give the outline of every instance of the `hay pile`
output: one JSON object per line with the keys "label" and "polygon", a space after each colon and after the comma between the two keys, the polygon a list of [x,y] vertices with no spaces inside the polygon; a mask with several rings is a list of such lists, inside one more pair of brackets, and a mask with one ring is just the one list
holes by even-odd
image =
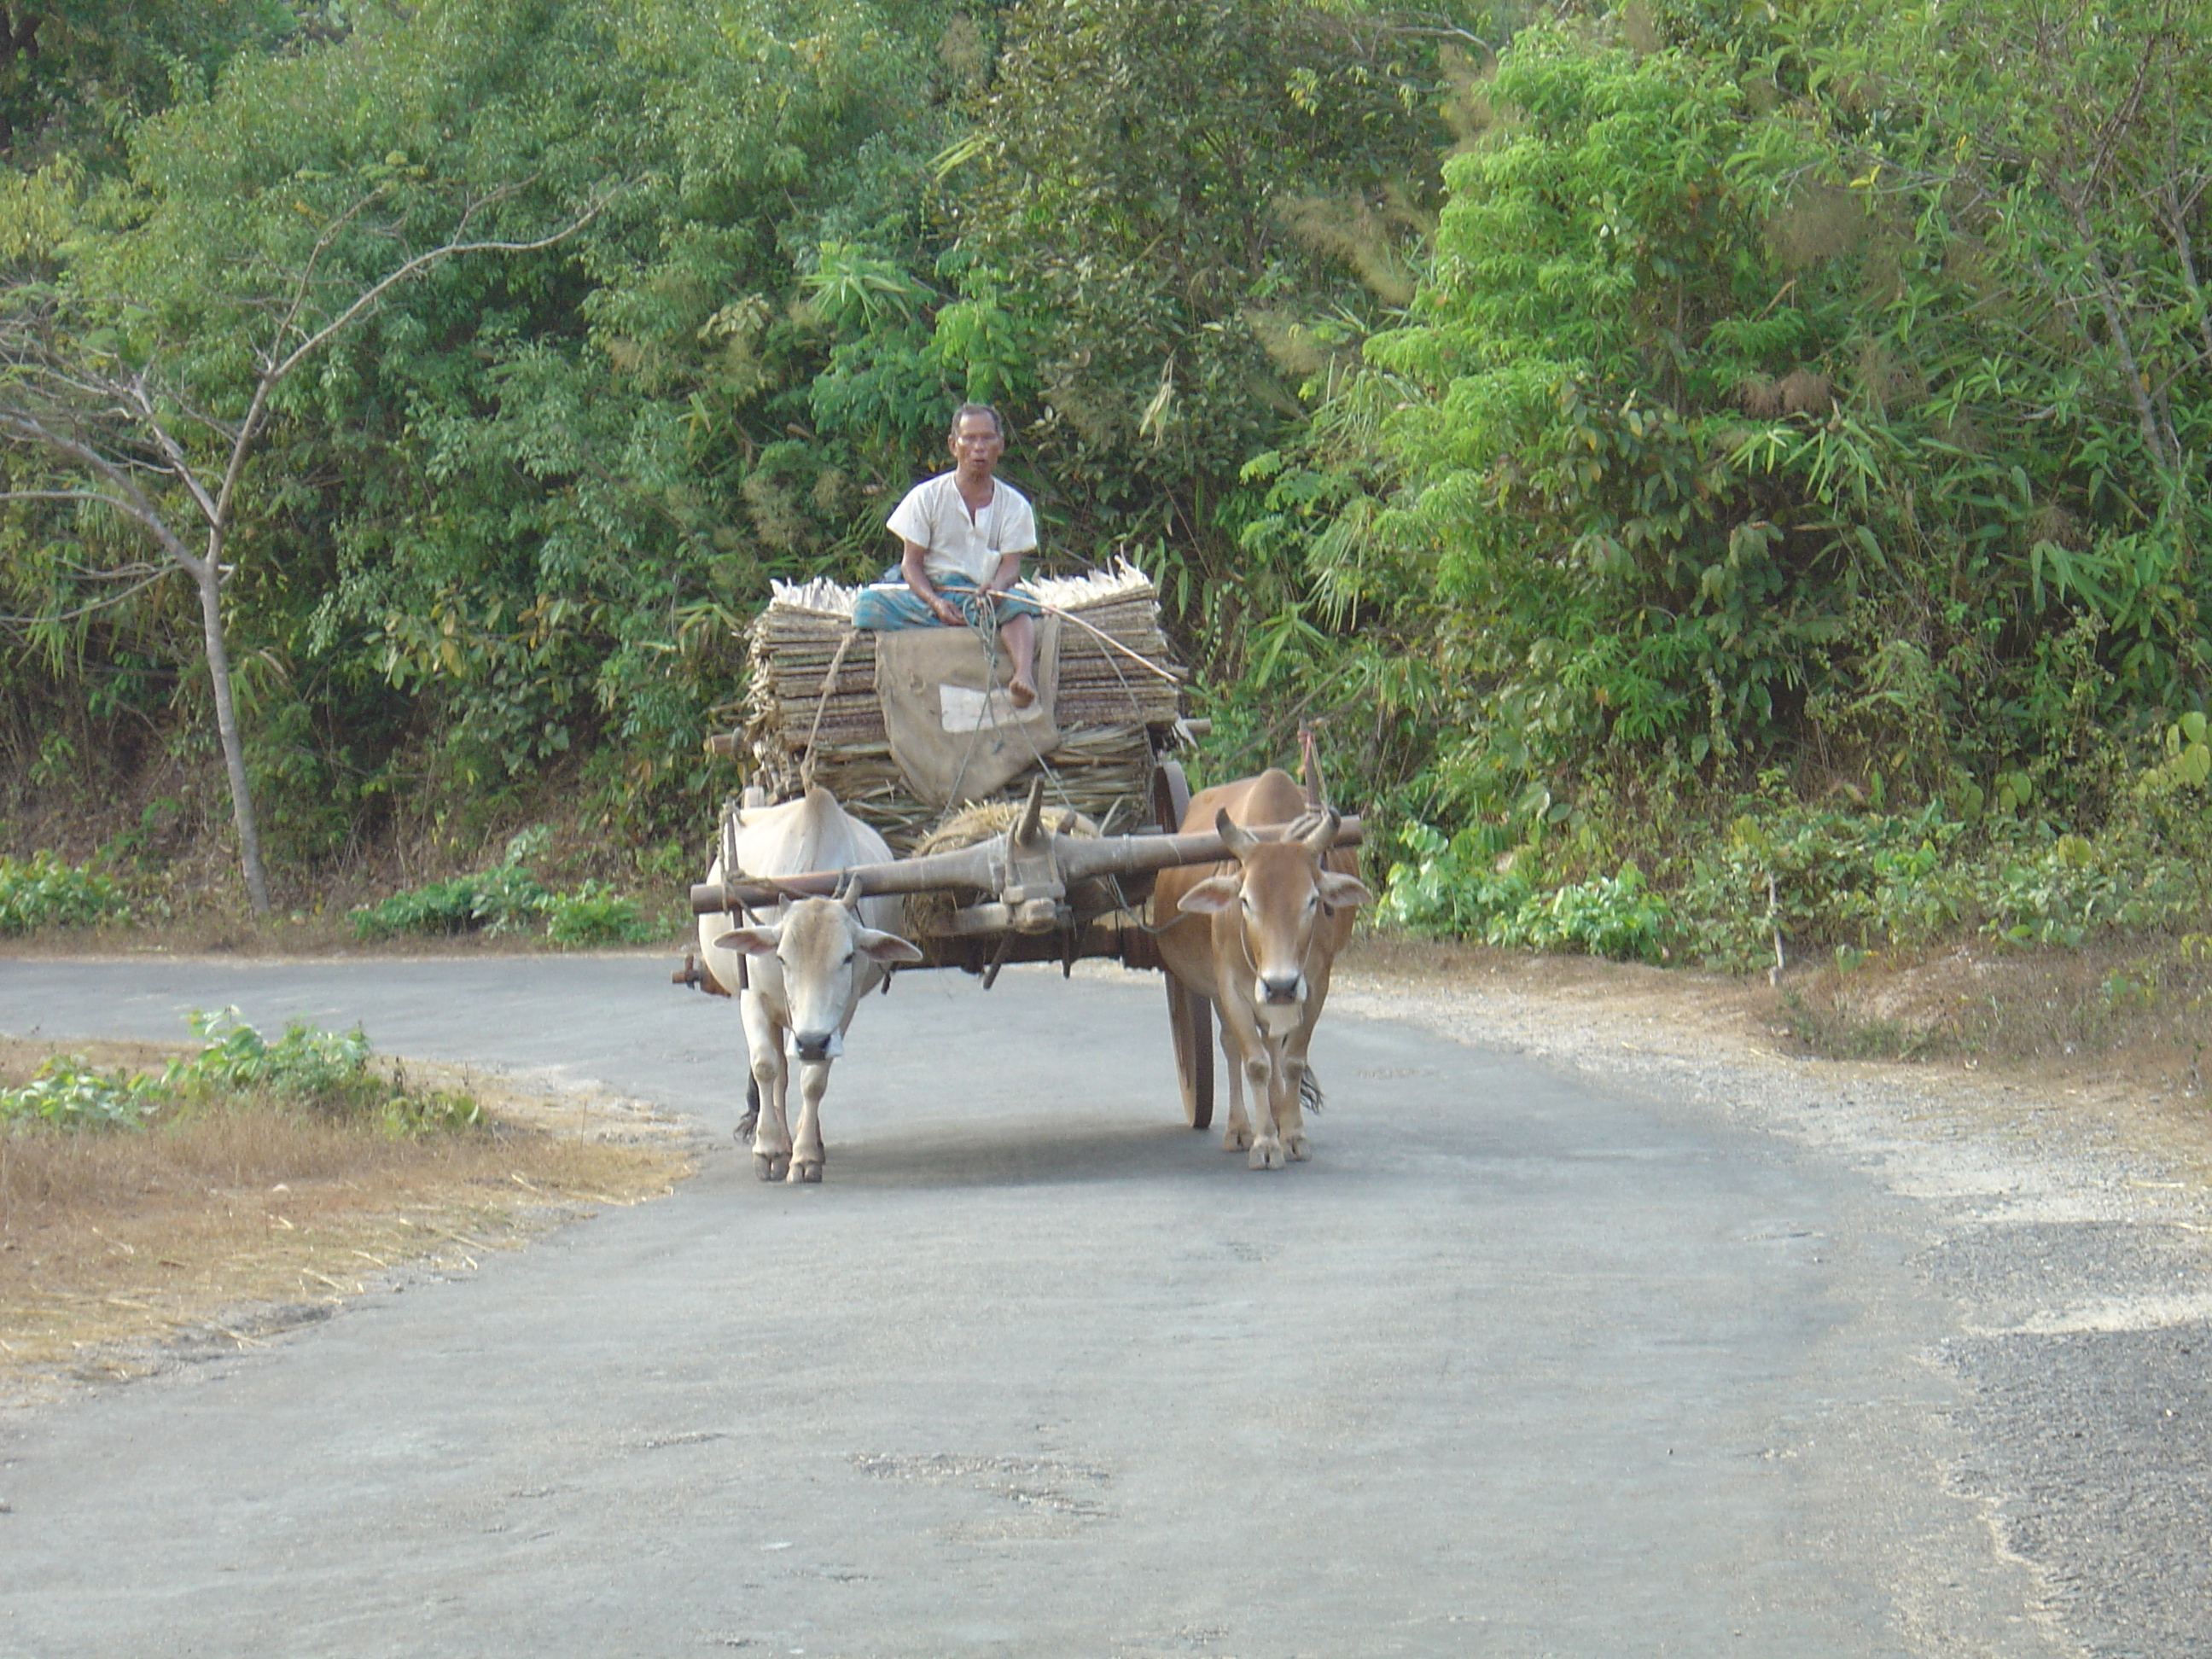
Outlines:
{"label": "hay pile", "polygon": [[[811,738],[816,781],[884,835],[896,851],[907,853],[938,823],[939,811],[908,793],[890,754],[875,687],[874,635],[850,628],[856,589],[820,580],[804,585],[778,585],[749,632],[750,674],[739,750],[750,754],[772,799],[795,796]],[[1028,586],[1042,602],[1062,612],[1055,717],[1060,744],[1048,755],[1047,804],[1073,809],[1117,832],[1149,822],[1154,730],[1171,726],[1178,714],[1182,673],[1158,627],[1157,592],[1148,577],[1124,561],[1112,573],[1032,580]],[[1026,793],[1026,775],[1008,793]]]}

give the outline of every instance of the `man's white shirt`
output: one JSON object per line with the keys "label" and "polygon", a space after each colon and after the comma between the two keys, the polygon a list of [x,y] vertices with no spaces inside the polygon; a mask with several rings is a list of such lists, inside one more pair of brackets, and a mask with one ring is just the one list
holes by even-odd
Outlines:
{"label": "man's white shirt", "polygon": [[925,572],[933,580],[944,573],[964,574],[980,587],[988,582],[1008,552],[1025,554],[1036,549],[1037,538],[1031,504],[1018,490],[994,477],[993,501],[972,519],[957,488],[957,472],[949,471],[921,483],[908,492],[886,521],[890,532],[926,549]]}

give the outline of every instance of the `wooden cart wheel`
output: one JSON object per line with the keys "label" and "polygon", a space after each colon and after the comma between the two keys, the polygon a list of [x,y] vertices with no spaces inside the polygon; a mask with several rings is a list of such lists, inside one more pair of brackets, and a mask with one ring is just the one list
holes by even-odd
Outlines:
{"label": "wooden cart wheel", "polygon": [[[1212,1010],[1210,1000],[1188,992],[1172,975],[1166,975],[1166,993],[1179,1079],[1188,1123],[1194,1131],[1210,1128],[1213,1115]],[[1179,762],[1162,761],[1155,770],[1153,793],[1156,815],[1161,829],[1170,834],[1180,832],[1191,796],[1187,779]]]}
{"label": "wooden cart wheel", "polygon": [[1170,975],[1166,976],[1167,999],[1180,1084],[1188,1123],[1192,1129],[1202,1131],[1211,1127],[1213,1114],[1212,1006],[1210,1000],[1189,992]]}
{"label": "wooden cart wheel", "polygon": [[1156,819],[1161,830],[1170,835],[1180,833],[1191,794],[1185,773],[1180,763],[1170,759],[1159,762],[1154,771],[1152,793]]}

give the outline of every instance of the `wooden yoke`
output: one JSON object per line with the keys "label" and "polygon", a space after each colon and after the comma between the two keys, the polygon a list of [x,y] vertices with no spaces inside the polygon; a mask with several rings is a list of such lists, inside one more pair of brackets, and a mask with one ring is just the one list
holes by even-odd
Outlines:
{"label": "wooden yoke", "polygon": [[[1065,900],[1070,889],[1086,880],[1153,873],[1167,867],[1219,862],[1231,857],[1218,832],[1081,838],[1043,830],[1041,779],[1035,781],[1016,829],[969,847],[888,863],[765,879],[730,878],[690,888],[693,913],[707,915],[771,905],[784,898],[836,896],[842,881],[854,880],[860,896],[951,890],[996,895],[995,900],[960,911],[957,932],[1045,933],[1073,919]],[[1334,846],[1358,845],[1364,836],[1359,818],[1341,819]],[[1245,833],[1264,841],[1280,840],[1291,825],[1248,826]]]}

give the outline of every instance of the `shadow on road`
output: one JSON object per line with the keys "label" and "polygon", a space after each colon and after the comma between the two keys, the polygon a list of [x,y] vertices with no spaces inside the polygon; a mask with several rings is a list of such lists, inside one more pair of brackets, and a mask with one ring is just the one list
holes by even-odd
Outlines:
{"label": "shadow on road", "polygon": [[[1234,1177],[1265,1179],[1246,1168],[1243,1155],[1220,1152],[1218,1129],[1197,1133],[1179,1125],[1145,1124],[1125,1127],[1091,1124],[1060,1128],[1000,1119],[975,1128],[872,1129],[862,1140],[829,1144],[825,1186],[878,1189],[934,1189],[1062,1184],[1082,1185]],[[737,1148],[740,1169],[750,1170],[750,1150]]]}

